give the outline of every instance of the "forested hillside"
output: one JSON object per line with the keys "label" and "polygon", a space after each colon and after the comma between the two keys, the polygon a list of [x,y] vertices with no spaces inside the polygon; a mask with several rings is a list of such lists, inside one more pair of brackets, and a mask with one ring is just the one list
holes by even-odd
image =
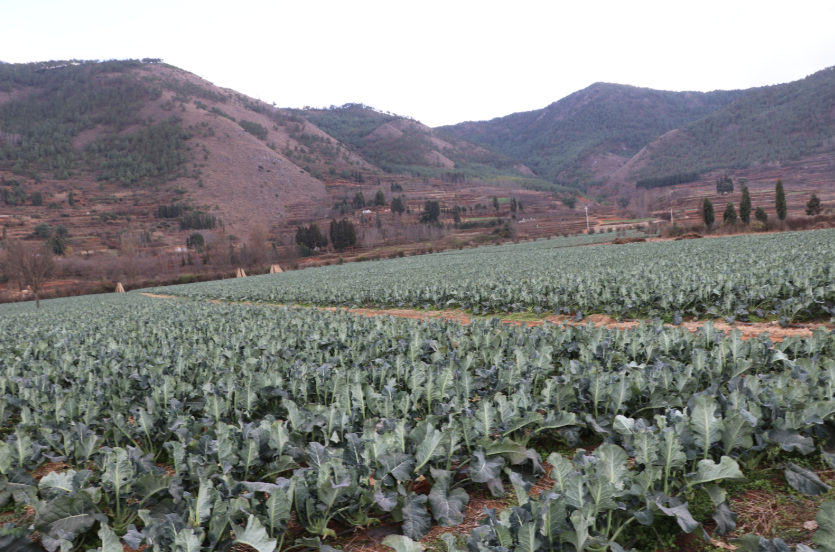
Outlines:
{"label": "forested hillside", "polygon": [[534,174],[517,159],[498,152],[491,148],[480,147],[449,133],[430,128],[409,118],[378,111],[368,106],[354,103],[328,109],[308,109],[298,113],[325,132],[348,145],[367,160],[387,172],[452,179],[475,178],[487,180],[508,180],[536,188],[549,187],[549,183],[535,178]]}
{"label": "forested hillside", "polygon": [[584,189],[598,178],[585,163],[590,156],[612,154],[623,157],[623,163],[651,141],[669,131],[719,110],[743,95],[745,91],[685,92],[669,92],[616,84],[596,83],[554,103],[544,109],[514,114],[489,121],[467,122],[439,129],[454,135],[495,149],[505,154],[521,160],[543,179]]}
{"label": "forested hillside", "polygon": [[835,66],[818,72],[799,81],[752,90],[726,107],[685,126],[674,136],[652,143],[646,153],[648,160],[639,173],[641,178],[696,171],[703,173],[715,169],[744,169],[765,164],[781,164],[807,156],[835,150]]}

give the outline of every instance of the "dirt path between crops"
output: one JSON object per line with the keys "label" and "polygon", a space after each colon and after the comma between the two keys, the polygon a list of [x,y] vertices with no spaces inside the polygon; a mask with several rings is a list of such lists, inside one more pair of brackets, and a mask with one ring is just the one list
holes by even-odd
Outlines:
{"label": "dirt path between crops", "polygon": [[[788,337],[811,337],[814,330],[820,326],[829,327],[824,322],[801,324],[794,324],[784,329],[775,322],[767,323],[738,323],[730,325],[721,320],[714,320],[713,324],[716,329],[728,333],[735,329],[742,331],[742,339],[746,340],[767,332],[771,341],[781,341]],[[437,319],[455,321],[467,325],[473,317],[460,310],[424,311],[408,309],[385,309],[322,307],[314,307],[319,309],[333,312],[344,311],[367,316],[385,315],[422,320]],[[604,326],[610,329],[628,329],[639,325],[639,320],[619,321],[605,315],[596,314],[585,317],[582,321],[576,322],[573,316],[548,316],[541,319],[531,320],[502,319],[502,323],[520,326],[540,326],[546,322],[559,325],[585,326],[590,322],[597,326]],[[704,321],[683,322],[679,327],[695,332],[704,326]],[[171,299],[177,299],[177,296],[141,293],[149,297]],[[209,300],[215,304],[238,304],[253,305],[249,302],[233,303],[216,300]],[[301,308],[299,305],[260,304],[277,307],[283,306]]]}

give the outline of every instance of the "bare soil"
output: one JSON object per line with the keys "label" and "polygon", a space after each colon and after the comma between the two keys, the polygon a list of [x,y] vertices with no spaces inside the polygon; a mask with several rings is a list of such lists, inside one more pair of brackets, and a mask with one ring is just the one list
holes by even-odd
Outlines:
{"label": "bare soil", "polygon": [[[712,321],[715,329],[728,333],[738,328],[742,333],[741,339],[746,340],[767,333],[771,341],[781,341],[788,337],[811,337],[814,330],[820,326],[828,327],[824,322],[797,324],[784,328],[775,322],[763,323],[739,323],[732,325],[718,319]],[[460,310],[425,311],[408,309],[371,309],[367,308],[345,309],[334,307],[318,307],[322,310],[333,311],[341,310],[366,316],[379,316],[384,315],[422,320],[437,319],[447,320],[467,324],[473,319],[472,315]],[[642,321],[638,320],[618,321],[605,315],[595,314],[585,317],[582,321],[576,322],[573,317],[563,315],[559,316],[551,315],[540,319],[522,320],[511,318],[503,318],[502,323],[513,325],[534,327],[548,323],[559,325],[585,326],[590,323],[596,326],[604,326],[610,329],[625,330],[636,326]],[[667,325],[671,327],[681,327],[693,332],[700,330],[706,321],[683,322],[680,326]],[[176,299],[176,296],[141,293],[150,297]],[[220,304],[225,302],[212,299],[211,303]],[[295,305],[272,305],[296,307]],[[238,304],[253,304],[247,302]]]}

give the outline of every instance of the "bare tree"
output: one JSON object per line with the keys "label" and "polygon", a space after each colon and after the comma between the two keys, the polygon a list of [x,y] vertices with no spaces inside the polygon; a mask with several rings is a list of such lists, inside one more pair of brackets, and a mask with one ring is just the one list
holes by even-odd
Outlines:
{"label": "bare tree", "polygon": [[44,285],[53,277],[56,269],[52,253],[46,246],[37,247],[29,246],[19,242],[11,242],[7,247],[7,252],[4,264],[6,274],[12,279],[16,280],[23,286],[29,287],[35,296],[36,308],[39,308],[39,298]]}
{"label": "bare tree", "polygon": [[256,224],[253,228],[250,234],[248,252],[250,256],[250,268],[257,267],[259,274],[268,258],[268,235],[267,231],[263,225]]}

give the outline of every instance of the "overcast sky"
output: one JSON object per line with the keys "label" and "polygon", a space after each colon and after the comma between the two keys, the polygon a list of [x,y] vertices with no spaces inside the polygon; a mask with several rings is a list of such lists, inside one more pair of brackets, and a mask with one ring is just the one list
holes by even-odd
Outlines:
{"label": "overcast sky", "polygon": [[484,119],[540,108],[599,80],[669,90],[702,90],[744,88],[792,81],[835,64],[835,0],[822,1],[630,1],[562,2],[422,0],[416,2],[299,0],[210,2],[145,0],[141,2],[0,0],[0,61],[23,62],[56,59],[96,59],[158,57],[225,87],[286,107],[319,106],[357,102],[412,117],[432,126]]}

